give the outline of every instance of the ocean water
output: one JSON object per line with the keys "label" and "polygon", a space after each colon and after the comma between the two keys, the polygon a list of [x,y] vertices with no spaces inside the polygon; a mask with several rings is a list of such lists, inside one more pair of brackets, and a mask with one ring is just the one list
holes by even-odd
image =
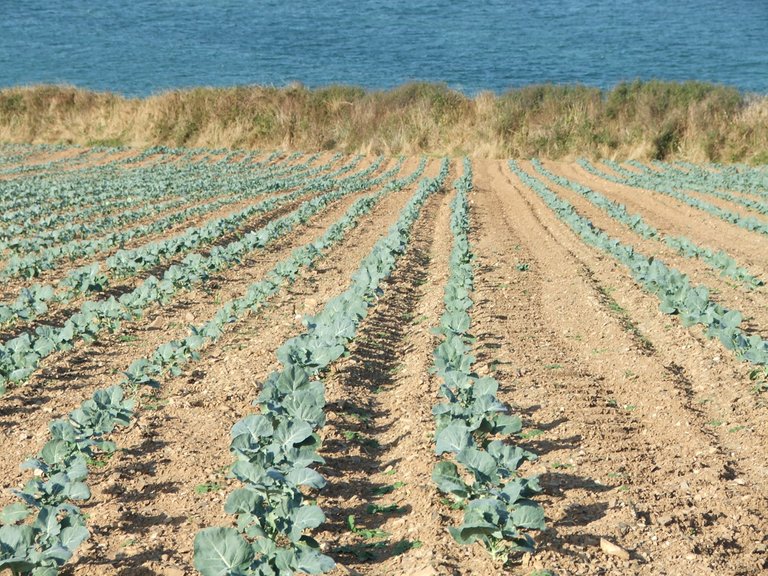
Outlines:
{"label": "ocean water", "polygon": [[451,0],[376,1],[206,0],[59,0],[0,0],[0,86],[43,83],[64,83],[133,95],[147,95],[168,89],[201,85],[223,86],[249,84],[285,85],[296,80],[311,87],[338,83],[359,85],[373,89],[389,88],[411,80],[439,81],[470,94],[486,89],[498,92],[535,83],[578,83],[605,88],[632,79],[704,80],[735,86],[745,91],[768,93],[768,0]]}

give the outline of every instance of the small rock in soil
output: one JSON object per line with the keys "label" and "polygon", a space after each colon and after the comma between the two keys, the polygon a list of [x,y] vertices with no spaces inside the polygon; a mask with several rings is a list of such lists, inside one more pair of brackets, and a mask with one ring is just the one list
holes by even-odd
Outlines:
{"label": "small rock in soil", "polygon": [[605,538],[601,538],[600,543],[600,548],[606,555],[613,556],[617,557],[624,560],[630,560],[630,555],[628,551],[621,547],[612,543]]}

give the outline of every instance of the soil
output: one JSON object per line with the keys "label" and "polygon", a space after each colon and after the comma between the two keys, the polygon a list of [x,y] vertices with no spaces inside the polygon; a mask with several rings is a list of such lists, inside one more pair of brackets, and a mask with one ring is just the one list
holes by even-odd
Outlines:
{"label": "soil", "polygon": [[[501,399],[523,418],[525,428],[516,442],[539,456],[520,470],[525,476],[539,476],[548,529],[534,534],[536,554],[513,555],[506,567],[494,563],[481,545],[459,546],[446,530],[461,521],[461,512],[448,508],[431,482],[434,454],[432,410],[440,383],[430,370],[437,339],[430,330],[440,321],[451,247],[450,188],[428,199],[408,246],[345,356],[325,376],[328,421],[321,431],[325,463],[318,468],[329,482],[317,498],[328,519],[314,535],[338,566],[332,575],[532,575],[547,570],[556,575],[755,575],[768,571],[768,418],[768,392],[756,393],[749,367],[698,328],[683,328],[676,318],[660,313],[657,301],[634,282],[626,269],[600,251],[585,244],[501,161],[474,160],[474,190],[470,195],[471,240],[476,275],[471,314],[476,372],[498,379]],[[301,315],[317,313],[328,300],[343,291],[361,259],[387,230],[414,191],[416,185],[388,196],[319,262],[260,309],[234,324],[178,377],[165,379],[154,397],[143,397],[135,424],[113,435],[120,450],[89,475],[93,496],[84,506],[92,536],[62,573],[88,576],[193,574],[193,536],[202,527],[230,524],[222,505],[234,483],[226,475],[231,424],[252,412],[261,381],[278,366],[274,352],[286,339],[304,331]],[[130,362],[209,318],[223,302],[237,296],[295,248],[319,236],[355,200],[356,196],[335,203],[280,241],[220,275],[206,288],[185,292],[169,306],[152,308],[143,320],[125,325],[120,333],[48,359],[29,384],[0,398],[2,504],[12,501],[7,491],[28,477],[17,466],[45,443],[47,422],[71,410],[97,388],[117,382]],[[616,185],[587,174],[575,164],[547,162],[547,167],[627,205],[665,233],[683,234],[704,245],[725,250],[758,274],[768,269],[768,240],[657,194]],[[576,195],[553,185],[552,189],[610,234],[660,257],[718,291],[716,296],[750,314],[761,330],[768,326],[763,288],[748,293],[732,286],[700,263],[679,257],[659,242],[643,240]],[[411,157],[400,173],[410,173],[419,161]],[[439,162],[432,160],[426,172],[434,177]],[[453,160],[450,183],[462,164]]]}

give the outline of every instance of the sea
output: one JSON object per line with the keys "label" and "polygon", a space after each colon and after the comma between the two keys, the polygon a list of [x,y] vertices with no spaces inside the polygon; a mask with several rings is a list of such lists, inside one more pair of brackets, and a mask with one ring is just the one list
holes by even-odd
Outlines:
{"label": "sea", "polygon": [[282,86],[298,82],[310,87],[344,84],[384,90],[411,81],[441,82],[470,95],[483,91],[503,92],[510,89],[539,83],[580,84],[608,89],[620,82],[638,79],[699,80],[732,86],[746,92],[768,94],[768,0],[412,0],[408,1],[250,0],[0,0],[0,87],[46,83],[65,84],[141,97],[171,89],[199,86],[265,85]]}

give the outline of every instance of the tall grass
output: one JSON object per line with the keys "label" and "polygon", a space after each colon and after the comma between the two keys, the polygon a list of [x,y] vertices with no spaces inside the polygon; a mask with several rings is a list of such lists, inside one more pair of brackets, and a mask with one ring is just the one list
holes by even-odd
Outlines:
{"label": "tall grass", "polygon": [[316,150],[338,149],[347,152],[468,155],[479,157],[544,157],[556,159],[580,156],[649,159],[685,159],[695,161],[743,161],[768,164],[768,96],[750,96],[728,87],[696,82],[635,82],[619,84],[609,92],[582,86],[539,85],[513,90],[503,94],[482,93],[471,98],[439,84],[412,83],[387,91],[370,91],[348,86],[333,86],[312,90],[297,84],[282,88],[263,87],[203,88],[165,92],[139,100],[63,86],[18,87],[0,90],[0,141],[12,142],[98,144],[197,146],[256,148],[283,147]]}

